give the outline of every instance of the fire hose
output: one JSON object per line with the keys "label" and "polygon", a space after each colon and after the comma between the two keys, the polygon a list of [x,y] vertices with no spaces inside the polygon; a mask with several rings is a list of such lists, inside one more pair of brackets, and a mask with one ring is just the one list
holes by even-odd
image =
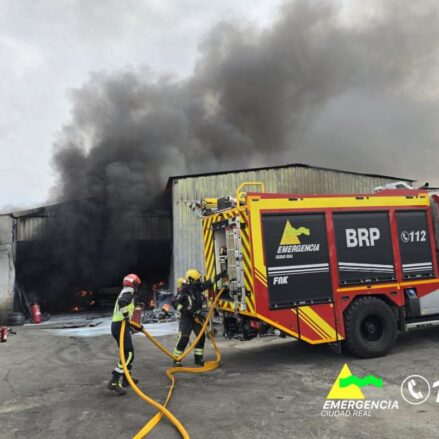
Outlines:
{"label": "fire hose", "polygon": [[[182,424],[167,408],[175,386],[175,373],[204,373],[218,368],[221,359],[221,355],[211,333],[207,331],[207,335],[213,346],[216,356],[215,360],[205,362],[204,367],[172,367],[166,370],[166,374],[171,383],[166,400],[163,405],[159,403],[143,392],[134,382],[127,367],[124,351],[124,336],[126,328],[126,321],[122,321],[119,343],[119,352],[122,366],[126,377],[130,385],[138,396],[150,405],[158,410],[158,413],[152,418],[145,425],[134,437],[134,439],[139,439],[147,436],[152,429],[159,423],[164,415],[166,416],[179,432],[183,439],[190,439],[190,436]],[[180,361],[186,357],[195,347],[205,332],[214,310],[224,290],[224,287],[218,293],[210,308],[202,326],[201,330],[195,339],[184,353],[178,356],[175,356],[153,336],[140,325],[130,320],[129,324],[134,328],[142,331],[145,336],[158,348],[165,354],[173,360]]]}

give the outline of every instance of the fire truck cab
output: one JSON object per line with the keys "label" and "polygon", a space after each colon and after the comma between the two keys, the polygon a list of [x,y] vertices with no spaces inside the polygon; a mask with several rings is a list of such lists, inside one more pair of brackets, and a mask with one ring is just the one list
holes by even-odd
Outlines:
{"label": "fire truck cab", "polygon": [[[204,254],[206,277],[211,277],[225,269],[228,273],[227,289],[219,303],[223,316],[225,336],[249,339],[275,328],[283,336],[288,335],[312,344],[333,343],[358,357],[367,358],[385,355],[391,350],[397,338],[398,332],[405,331],[410,327],[439,322],[439,279],[434,226],[434,218],[438,217],[438,199],[424,190],[397,189],[380,191],[372,194],[310,195],[266,193],[262,183],[245,183],[239,188],[235,198],[219,199],[216,208],[203,211]],[[243,187],[248,184],[259,185],[261,192],[242,192]]]}

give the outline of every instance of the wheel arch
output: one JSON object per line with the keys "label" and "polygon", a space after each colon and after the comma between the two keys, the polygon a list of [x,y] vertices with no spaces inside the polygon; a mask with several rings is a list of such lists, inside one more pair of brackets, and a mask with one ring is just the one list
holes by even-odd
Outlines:
{"label": "wheel arch", "polygon": [[[362,294],[356,296],[345,309],[343,313],[345,328],[345,333],[346,337],[343,343],[348,352],[360,358],[370,358],[385,355],[390,351],[396,341],[398,328],[398,322],[400,319],[400,308],[394,302],[390,300],[386,294]],[[393,315],[393,323],[389,320],[387,320],[390,330],[386,335],[380,335],[381,341],[377,340],[377,343],[381,343],[382,349],[373,346],[375,340],[369,341],[365,340],[359,332],[359,327],[356,322],[360,321],[355,317],[364,312],[364,306],[370,306],[374,303],[378,303],[385,304],[389,312],[388,316]],[[385,322],[386,317],[381,314],[381,318]],[[391,330],[392,326],[395,330]]]}
{"label": "wheel arch", "polygon": [[389,296],[389,294],[383,293],[375,293],[373,294],[359,294],[355,295],[349,303],[343,310],[343,319],[348,309],[357,301],[364,297],[373,297],[377,298],[381,300],[389,306],[395,316],[399,331],[400,330],[404,330],[405,326],[405,319],[404,308],[403,306],[399,306],[397,302],[392,300]]}

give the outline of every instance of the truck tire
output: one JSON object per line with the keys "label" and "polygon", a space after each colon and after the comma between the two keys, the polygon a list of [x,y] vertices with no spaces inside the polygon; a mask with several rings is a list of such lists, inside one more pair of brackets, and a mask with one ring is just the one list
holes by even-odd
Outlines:
{"label": "truck tire", "polygon": [[23,313],[19,312],[10,312],[9,314],[8,312],[7,325],[10,326],[21,326],[24,324],[25,320],[25,316]]}
{"label": "truck tire", "polygon": [[397,325],[395,316],[391,309],[385,302],[380,299],[375,297],[368,296],[357,299],[349,306],[344,315],[346,341],[345,339],[344,346],[349,353],[360,358],[370,358],[384,356],[390,351],[396,342],[397,334]]}

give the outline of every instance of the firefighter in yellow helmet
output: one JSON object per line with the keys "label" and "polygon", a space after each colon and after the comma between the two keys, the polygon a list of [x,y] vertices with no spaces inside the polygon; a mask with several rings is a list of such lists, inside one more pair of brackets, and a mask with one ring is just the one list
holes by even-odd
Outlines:
{"label": "firefighter in yellow helmet", "polygon": [[[202,324],[196,322],[195,318],[201,322],[203,318],[201,312],[203,301],[202,293],[206,290],[212,288],[215,283],[222,278],[226,276],[226,272],[220,273],[210,280],[204,281],[200,272],[194,269],[189,269],[186,273],[184,281],[181,282],[181,287],[179,290],[177,282],[177,294],[174,301],[174,306],[180,314],[179,335],[173,354],[177,356],[181,355],[184,351],[189,341],[192,330],[197,336],[202,329]],[[204,333],[194,350],[194,355],[195,365],[204,366],[204,350],[205,338]],[[174,361],[174,366],[178,367],[183,365],[178,361]]]}
{"label": "firefighter in yellow helmet", "polygon": [[183,286],[186,282],[186,279],[183,277],[177,279],[177,292],[181,291],[181,290]]}

